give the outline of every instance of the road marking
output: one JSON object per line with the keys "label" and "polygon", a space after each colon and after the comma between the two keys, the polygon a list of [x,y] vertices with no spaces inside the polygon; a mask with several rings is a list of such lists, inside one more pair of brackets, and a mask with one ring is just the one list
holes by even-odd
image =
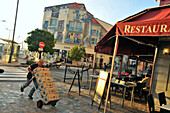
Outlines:
{"label": "road marking", "polygon": [[23,68],[11,67],[1,67],[4,68],[4,73],[0,74],[0,82],[24,82],[28,79],[26,77],[28,73],[26,70],[25,72]]}

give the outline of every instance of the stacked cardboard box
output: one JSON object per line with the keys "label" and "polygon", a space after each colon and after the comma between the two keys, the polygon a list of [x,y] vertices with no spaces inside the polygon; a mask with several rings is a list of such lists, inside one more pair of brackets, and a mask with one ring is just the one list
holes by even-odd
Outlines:
{"label": "stacked cardboard box", "polygon": [[37,74],[34,75],[36,75],[36,79],[38,84],[38,89],[39,87],[42,98],[42,101],[46,104],[50,101],[60,100],[59,99],[59,94],[57,92],[57,88],[55,86],[55,82],[53,82],[53,76],[50,76],[51,72],[50,73],[49,68],[41,68],[39,67],[37,68],[33,71]]}

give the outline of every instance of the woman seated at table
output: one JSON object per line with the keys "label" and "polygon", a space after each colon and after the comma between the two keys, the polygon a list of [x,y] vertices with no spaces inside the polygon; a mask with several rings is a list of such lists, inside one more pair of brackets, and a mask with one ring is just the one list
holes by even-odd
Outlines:
{"label": "woman seated at table", "polygon": [[142,89],[142,94],[145,98],[145,101],[147,101],[147,96],[149,92],[150,82],[150,76],[148,75],[146,75],[144,79],[141,81],[138,82],[141,83],[145,83],[145,85]]}
{"label": "woman seated at table", "polygon": [[149,91],[150,83],[150,76],[148,75],[146,75],[144,79],[141,81],[138,82],[141,83],[145,83],[145,88],[144,86],[143,90],[148,91]]}

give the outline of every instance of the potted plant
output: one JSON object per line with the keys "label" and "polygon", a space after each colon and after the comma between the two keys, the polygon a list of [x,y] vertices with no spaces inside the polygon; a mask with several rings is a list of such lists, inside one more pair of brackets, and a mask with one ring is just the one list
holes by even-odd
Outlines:
{"label": "potted plant", "polygon": [[126,75],[128,75],[132,74],[132,70],[130,69],[126,69],[125,71]]}
{"label": "potted plant", "polygon": [[82,57],[83,58],[86,54],[85,47],[84,46],[80,47],[77,45],[73,47],[70,51],[69,56],[71,60],[72,60],[74,65],[78,65],[78,61],[80,61]]}

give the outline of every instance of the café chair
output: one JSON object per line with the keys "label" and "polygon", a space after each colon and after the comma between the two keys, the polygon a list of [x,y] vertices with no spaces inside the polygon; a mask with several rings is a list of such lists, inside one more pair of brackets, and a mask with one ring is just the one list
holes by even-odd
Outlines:
{"label": "caf\u00e9 chair", "polygon": [[[116,94],[116,92],[118,89],[118,85],[111,83],[112,90],[112,92],[114,88],[114,94]],[[115,83],[119,83],[120,81],[116,79],[117,80],[114,80]]]}
{"label": "caf\u00e9 chair", "polygon": [[151,93],[149,96],[148,94],[148,98],[147,101],[148,99],[149,112],[152,113],[159,113],[159,111],[155,111],[154,101],[153,96]]}
{"label": "caf\u00e9 chair", "polygon": [[145,88],[145,83],[137,83],[137,85],[134,90],[134,94],[135,96],[140,98],[140,100],[141,102],[141,98],[144,96],[143,91],[144,86]]}
{"label": "caf\u00e9 chair", "polygon": [[126,78],[121,79],[126,82],[130,81],[129,77],[124,77]]}
{"label": "caf\u00e9 chair", "polygon": [[165,105],[167,104],[165,96],[165,93],[163,92],[159,93],[158,94],[160,104],[160,106]]}
{"label": "caf\u00e9 chair", "polygon": [[[167,104],[165,96],[165,93],[163,92],[159,93],[158,94],[160,106],[165,105]],[[165,112],[165,110],[161,109],[160,108],[160,112]]]}

